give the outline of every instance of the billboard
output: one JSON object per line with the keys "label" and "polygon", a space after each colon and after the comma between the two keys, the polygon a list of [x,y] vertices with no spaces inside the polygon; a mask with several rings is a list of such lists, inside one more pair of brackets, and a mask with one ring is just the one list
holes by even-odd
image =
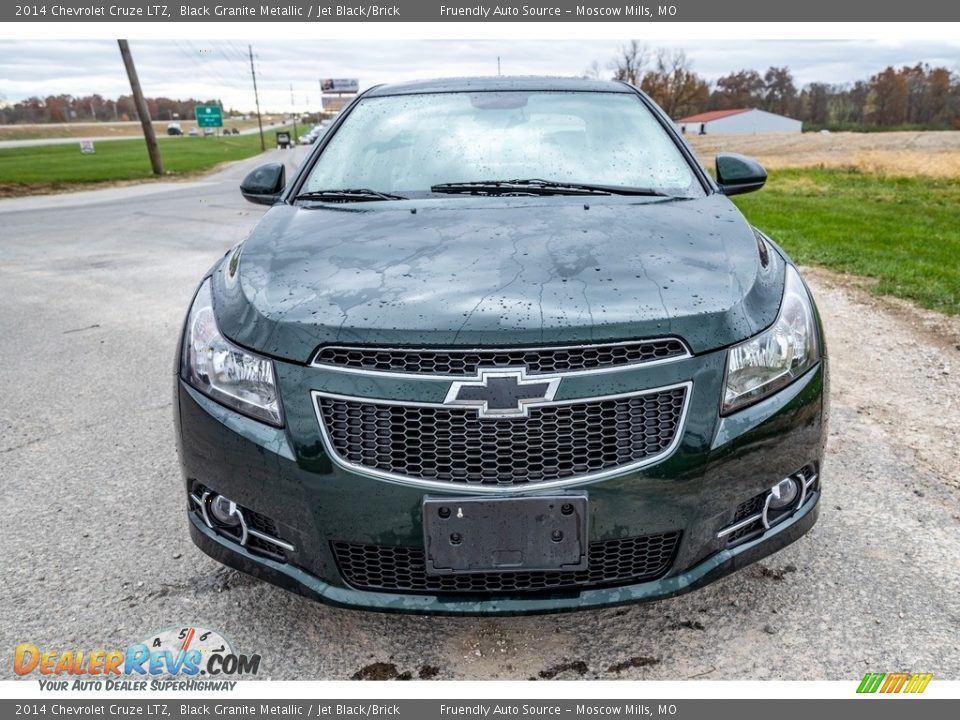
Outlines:
{"label": "billboard", "polygon": [[343,97],[332,95],[326,95],[322,97],[322,110],[327,113],[334,112],[340,112],[348,103],[352,101],[353,97]]}
{"label": "billboard", "polygon": [[325,78],[320,80],[321,91],[324,93],[358,93],[359,80],[355,78],[344,79],[346,78]]}

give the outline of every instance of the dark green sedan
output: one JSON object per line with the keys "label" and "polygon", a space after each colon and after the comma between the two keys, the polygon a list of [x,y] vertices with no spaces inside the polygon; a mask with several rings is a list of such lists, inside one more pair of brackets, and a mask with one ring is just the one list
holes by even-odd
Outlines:
{"label": "dark green sedan", "polygon": [[177,433],[191,535],[203,552],[228,565],[322,602],[365,609],[453,614],[550,612],[657,599],[698,588],[798,540],[817,520],[827,409],[827,365],[821,323],[807,286],[784,251],[746,220],[726,196],[761,188],[767,176],[759,164],[737,154],[716,157],[716,180],[705,172],[668,117],[644,94],[624,83],[574,79],[501,77],[414,82],[370,88],[344,110],[291,179],[280,164],[258,167],[240,186],[247,200],[272,206],[246,240],[230,250],[203,278],[186,316],[175,379]]}

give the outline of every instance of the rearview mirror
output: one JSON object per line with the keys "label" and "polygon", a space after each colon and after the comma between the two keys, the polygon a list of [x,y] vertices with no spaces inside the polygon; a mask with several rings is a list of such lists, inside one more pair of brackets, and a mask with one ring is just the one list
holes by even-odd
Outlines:
{"label": "rearview mirror", "polygon": [[278,202],[285,186],[285,169],[282,163],[269,163],[256,168],[245,177],[240,186],[241,193],[246,200],[256,204],[272,205]]}
{"label": "rearview mirror", "polygon": [[724,153],[716,156],[716,178],[722,193],[728,196],[756,191],[763,187],[767,178],[767,174],[764,168],[753,159],[743,155],[732,153]]}

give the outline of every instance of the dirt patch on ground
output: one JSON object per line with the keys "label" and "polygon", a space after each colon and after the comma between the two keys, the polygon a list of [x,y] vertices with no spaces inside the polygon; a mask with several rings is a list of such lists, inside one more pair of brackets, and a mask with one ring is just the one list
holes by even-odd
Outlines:
{"label": "dirt patch on ground", "polygon": [[952,317],[921,309],[903,300],[872,294],[869,290],[870,281],[817,268],[806,268],[802,271],[812,286],[823,316],[831,365],[843,367],[844,376],[832,388],[832,401],[855,408],[857,413],[868,415],[873,421],[896,431],[902,444],[915,454],[915,460],[927,466],[949,486],[960,492],[960,472],[956,469],[960,448],[960,317]]}
{"label": "dirt patch on ground", "polygon": [[738,152],[752,156],[769,169],[800,168],[824,168],[855,169],[865,172],[905,176],[960,177],[960,131],[918,132],[765,134],[755,135],[691,135],[687,138],[708,167],[712,166],[714,156],[720,152]]}

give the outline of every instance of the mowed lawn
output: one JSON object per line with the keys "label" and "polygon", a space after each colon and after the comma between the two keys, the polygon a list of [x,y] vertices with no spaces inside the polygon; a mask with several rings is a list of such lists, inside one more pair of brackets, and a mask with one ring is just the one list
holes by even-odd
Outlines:
{"label": "mowed lawn", "polygon": [[820,265],[838,271],[875,279],[875,291],[907,299],[924,307],[953,315],[960,314],[960,179],[943,179],[890,177],[847,170],[772,170],[766,187],[759,192],[735,198],[737,204],[752,223],[772,236],[800,264]]}
{"label": "mowed lawn", "polygon": [[[153,178],[145,142],[142,138],[127,140],[113,140],[95,144],[95,154],[81,154],[79,143],[0,149],[0,191],[6,190],[5,194],[17,194],[18,186],[24,188],[57,188],[80,184]],[[174,137],[164,136],[158,139],[165,175],[180,175],[209,169],[223,162],[243,159],[261,152],[259,134],[232,136],[193,137],[187,136]],[[274,134],[272,129],[269,135],[265,133],[268,148],[274,144]]]}

